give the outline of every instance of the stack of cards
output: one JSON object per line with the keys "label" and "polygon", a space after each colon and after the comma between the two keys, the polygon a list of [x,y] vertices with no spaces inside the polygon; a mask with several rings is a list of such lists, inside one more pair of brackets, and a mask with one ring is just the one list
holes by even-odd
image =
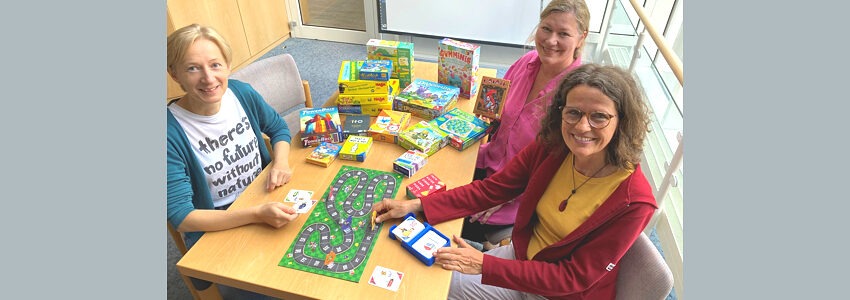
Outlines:
{"label": "stack of cards", "polygon": [[390,226],[390,238],[396,240],[400,240],[402,247],[405,249],[427,266],[430,266],[436,261],[433,255],[439,248],[451,246],[448,238],[427,223],[423,223],[418,221],[413,213],[408,213],[399,225]]}

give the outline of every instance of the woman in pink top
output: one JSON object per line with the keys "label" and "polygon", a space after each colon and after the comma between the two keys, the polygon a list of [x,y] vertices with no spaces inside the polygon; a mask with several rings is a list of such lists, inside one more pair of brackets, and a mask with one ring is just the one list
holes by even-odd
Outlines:
{"label": "woman in pink top", "polygon": [[[541,13],[540,20],[534,35],[535,50],[530,51],[514,63],[505,74],[504,78],[510,80],[511,84],[501,119],[494,133],[488,143],[481,145],[477,159],[475,180],[480,180],[497,172],[524,147],[532,142],[536,134],[541,129],[540,121],[546,114],[546,108],[551,102],[553,91],[564,76],[581,64],[581,51],[585,44],[590,16],[586,3],[582,0],[552,0]],[[513,226],[518,205],[519,197],[513,201],[476,214],[466,219],[463,229],[463,238],[474,241],[482,242],[487,240],[486,234]]]}

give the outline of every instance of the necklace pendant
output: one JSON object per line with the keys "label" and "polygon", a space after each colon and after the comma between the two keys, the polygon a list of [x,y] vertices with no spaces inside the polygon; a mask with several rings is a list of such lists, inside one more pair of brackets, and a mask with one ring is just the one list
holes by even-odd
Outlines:
{"label": "necklace pendant", "polygon": [[564,200],[560,203],[559,207],[559,211],[562,212],[564,211],[568,203],[568,200],[571,198],[572,194],[569,196]]}

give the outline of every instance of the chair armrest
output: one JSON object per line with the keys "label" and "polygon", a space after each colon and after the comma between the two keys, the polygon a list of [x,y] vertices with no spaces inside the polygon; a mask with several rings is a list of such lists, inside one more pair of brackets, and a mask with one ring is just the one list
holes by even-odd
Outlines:
{"label": "chair armrest", "polygon": [[311,94],[310,89],[309,82],[306,80],[302,80],[302,84],[304,88],[305,98],[305,106],[309,108],[313,107],[313,103]]}

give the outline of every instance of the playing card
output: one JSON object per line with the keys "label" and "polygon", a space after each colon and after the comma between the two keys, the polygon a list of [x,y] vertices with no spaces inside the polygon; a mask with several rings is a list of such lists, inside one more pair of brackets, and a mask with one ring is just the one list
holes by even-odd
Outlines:
{"label": "playing card", "polygon": [[306,199],[298,198],[293,206],[293,207],[296,211],[296,213],[305,213],[309,212],[310,208],[317,202],[316,200],[312,200],[308,198]]}
{"label": "playing card", "polygon": [[293,203],[297,202],[298,199],[309,199],[313,196],[313,191],[301,190],[295,189],[291,189],[288,193],[284,200],[284,202],[288,202]]}
{"label": "playing card", "polygon": [[380,266],[376,266],[369,280],[369,284],[393,291],[397,291],[404,275],[403,273]]}
{"label": "playing card", "polygon": [[420,253],[427,258],[433,257],[433,253],[438,249],[444,246],[447,240],[443,238],[437,234],[433,231],[428,231],[418,240],[411,247],[416,251]]}
{"label": "playing card", "polygon": [[402,240],[403,242],[407,242],[411,239],[415,237],[419,232],[425,228],[424,224],[412,217],[408,217],[397,226],[393,229],[392,233],[398,238]]}

